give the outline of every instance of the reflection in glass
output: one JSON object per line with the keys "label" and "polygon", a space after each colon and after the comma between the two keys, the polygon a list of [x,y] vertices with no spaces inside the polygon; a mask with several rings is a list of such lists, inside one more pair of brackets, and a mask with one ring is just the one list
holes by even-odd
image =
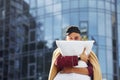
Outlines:
{"label": "reflection in glass", "polygon": [[35,70],[35,64],[29,64],[28,67],[29,71],[28,69],[29,73],[28,72],[29,76],[34,76],[36,71]]}
{"label": "reflection in glass", "polygon": [[61,30],[62,24],[61,26],[62,20],[61,15],[56,15],[53,19],[54,23],[53,21],[54,25],[53,29],[54,27],[53,32],[54,32],[53,37],[54,41],[56,39],[61,39],[61,33],[62,35]]}
{"label": "reflection in glass", "polygon": [[42,40],[43,42],[44,38],[44,19],[42,19],[38,18],[37,22],[36,35],[36,41],[38,41]]}
{"label": "reflection in glass", "polygon": [[[113,56],[114,54],[112,54],[112,45],[110,45],[112,43],[112,40],[111,39],[108,39],[106,42],[108,46],[107,46],[107,49],[106,49],[106,56],[107,56],[107,66],[109,66],[109,67],[107,67],[107,73],[109,73],[109,74],[113,74],[113,66],[112,66],[113,65]],[[109,44],[109,45],[108,44]],[[110,46],[109,45],[110,45]]]}
{"label": "reflection in glass", "polygon": [[106,42],[106,37],[104,36],[99,36],[98,39],[99,39],[98,44],[100,46],[104,46],[105,48]]}
{"label": "reflection in glass", "polygon": [[98,8],[103,9],[104,9],[104,1],[98,1]]}
{"label": "reflection in glass", "polygon": [[30,0],[24,0],[26,3],[30,4]]}
{"label": "reflection in glass", "polygon": [[21,76],[24,78],[27,77],[28,67],[27,68],[28,61],[28,57],[27,56],[23,56],[22,59],[21,64],[22,62],[21,68],[22,66],[22,72],[21,70],[22,74]]}
{"label": "reflection in glass", "polygon": [[79,6],[80,8],[84,8],[88,6],[88,0],[79,0]]}
{"label": "reflection in glass", "polygon": [[42,0],[45,1],[45,5],[49,5],[53,3],[53,0]]}
{"label": "reflection in glass", "polygon": [[70,9],[70,2],[65,2],[61,4],[62,6],[62,10],[65,10]]}
{"label": "reflection in glass", "polygon": [[60,3],[56,3],[58,4],[54,4],[54,8],[53,12],[61,11],[61,7],[62,8]]}
{"label": "reflection in glass", "polygon": [[45,20],[45,40],[51,40],[52,38],[52,17],[47,17]]}
{"label": "reflection in glass", "polygon": [[80,18],[79,16],[80,20],[81,21],[87,21],[88,19],[88,12],[80,12]]}
{"label": "reflection in glass", "polygon": [[[58,3],[62,2],[62,0],[53,0],[53,3]],[[68,0],[66,0],[66,1],[67,1]]]}
{"label": "reflection in glass", "polygon": [[53,36],[53,30],[52,25],[53,27],[52,23],[53,23],[52,17],[47,17],[45,20],[45,39],[47,42],[47,46],[50,47],[51,47]]}
{"label": "reflection in glass", "polygon": [[31,13],[32,17],[36,17],[37,15],[37,10],[36,9],[32,9],[31,11],[30,9],[30,15]]}
{"label": "reflection in glass", "polygon": [[104,13],[98,13],[98,34],[104,36],[105,34],[105,17]]}
{"label": "reflection in glass", "polygon": [[37,15],[38,17],[42,15],[44,15],[45,11],[45,9],[46,8],[42,7],[38,9],[37,12],[38,14]]}
{"label": "reflection in glass", "polygon": [[39,7],[43,7],[44,5],[45,0],[37,0],[37,5],[38,9]]}
{"label": "reflection in glass", "polygon": [[[98,57],[99,55],[99,62],[102,64],[100,64],[102,71],[102,73],[107,73],[106,68],[107,65],[106,60],[106,51],[105,47],[99,47],[98,51],[99,49],[98,53],[99,53]],[[103,65],[105,66],[102,66]]]}
{"label": "reflection in glass", "polygon": [[97,4],[96,0],[89,0],[89,7],[94,8],[96,8],[96,2]]}
{"label": "reflection in glass", "polygon": [[72,0],[71,3],[70,7],[73,9],[76,8],[78,8],[78,0]]}
{"label": "reflection in glass", "polygon": [[106,2],[105,4],[106,8],[106,10],[110,10],[111,9],[110,2]]}
{"label": "reflection in glass", "polygon": [[120,15],[120,1],[119,1],[117,6],[117,10]]}
{"label": "reflection in glass", "polygon": [[36,36],[35,32],[36,31],[30,31],[30,41],[35,41],[35,34]]}
{"label": "reflection in glass", "polygon": [[77,12],[75,13],[76,12],[70,14],[70,25],[74,25],[79,26],[79,14]]}
{"label": "reflection in glass", "polygon": [[0,43],[1,47],[0,45],[0,50],[3,49],[3,43],[2,39],[0,39]]}
{"label": "reflection in glass", "polygon": [[37,3],[36,0],[29,0],[30,2],[30,8],[32,9],[36,8]]}
{"label": "reflection in glass", "polygon": [[64,28],[70,24],[70,14],[68,12],[67,14],[63,14],[62,21],[62,27]]}
{"label": "reflection in glass", "polygon": [[93,36],[97,35],[97,26],[96,28],[97,24],[97,13],[95,12],[89,12],[89,31],[88,31],[90,36],[93,35]]}
{"label": "reflection in glass", "polygon": [[[110,14],[106,14],[106,35],[110,38],[112,38],[112,33],[111,30],[112,32],[111,20],[111,15]],[[109,44],[108,43],[108,45],[109,45]]]}
{"label": "reflection in glass", "polygon": [[111,3],[112,11],[115,11],[115,6],[116,5],[112,4]]}
{"label": "reflection in glass", "polygon": [[46,15],[48,13],[52,13],[53,11],[53,6],[51,4],[49,7],[48,5],[45,9]]}
{"label": "reflection in glass", "polygon": [[110,37],[107,37],[106,41],[107,49],[113,50],[112,49],[112,41]]}
{"label": "reflection in glass", "polygon": [[88,22],[86,21],[81,21],[79,26],[80,28],[81,34],[83,38],[83,40],[87,39],[88,33]]}

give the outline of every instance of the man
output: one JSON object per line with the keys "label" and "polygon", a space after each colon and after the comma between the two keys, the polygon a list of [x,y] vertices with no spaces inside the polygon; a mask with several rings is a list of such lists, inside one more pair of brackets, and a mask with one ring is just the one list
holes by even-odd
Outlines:
{"label": "man", "polygon": [[[62,56],[59,50],[60,49],[56,49],[53,54],[52,63],[51,62],[51,67],[49,75],[49,79],[47,80],[54,80],[55,76],[60,72],[61,73],[69,74],[70,73],[75,73],[79,74],[88,75],[91,77],[91,80],[102,80],[102,74],[101,76],[100,66],[98,62],[98,60],[96,56],[93,52],[90,52],[89,56],[88,57],[85,53],[85,48],[82,54],[78,57],[79,56]],[[66,39],[67,41],[74,40],[81,40],[80,29],[79,31],[78,27],[74,26],[71,26],[67,29],[66,34]],[[88,67],[84,68],[80,68],[72,67],[78,65],[78,61],[80,60],[85,61],[87,63]]]}

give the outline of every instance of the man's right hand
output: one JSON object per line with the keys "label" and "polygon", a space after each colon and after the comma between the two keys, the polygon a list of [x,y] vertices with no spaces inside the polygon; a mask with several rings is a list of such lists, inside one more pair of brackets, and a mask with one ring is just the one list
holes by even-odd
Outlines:
{"label": "man's right hand", "polygon": [[86,49],[85,47],[81,55],[80,56],[81,60],[87,62],[88,62],[88,54],[87,56],[85,51]]}

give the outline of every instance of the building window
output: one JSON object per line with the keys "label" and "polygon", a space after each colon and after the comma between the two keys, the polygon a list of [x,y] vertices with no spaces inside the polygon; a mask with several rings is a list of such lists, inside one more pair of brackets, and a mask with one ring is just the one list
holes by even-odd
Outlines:
{"label": "building window", "polygon": [[35,41],[35,31],[30,31],[30,42]]}
{"label": "building window", "polygon": [[97,3],[96,5],[96,0],[89,0],[89,7],[93,8],[97,8],[96,7]]}
{"label": "building window", "polygon": [[28,71],[29,77],[32,76],[36,75],[35,74],[35,64],[33,63],[34,64],[29,64],[28,67]]}
{"label": "building window", "polygon": [[35,43],[31,43],[30,45],[29,43],[29,51],[35,50],[36,44]]}
{"label": "building window", "polygon": [[98,1],[98,8],[100,9],[104,9],[104,5],[105,7],[104,2],[105,1]]}
{"label": "building window", "polygon": [[68,6],[70,6],[70,2],[63,2],[62,5],[62,10],[69,10],[70,7]]}
{"label": "building window", "polygon": [[[22,73],[21,73],[23,78],[26,78],[27,77],[28,67],[28,57],[27,56],[23,56],[22,61],[22,66],[21,64],[22,69]],[[26,54],[26,53],[25,52],[25,54]]]}
{"label": "building window", "polygon": [[36,57],[34,52],[30,52],[31,54],[29,56],[29,63],[35,63],[35,59]]}
{"label": "building window", "polygon": [[1,38],[0,41],[0,49],[3,49],[3,42]]}
{"label": "building window", "polygon": [[22,50],[22,52],[27,52],[28,50],[28,44],[24,44],[26,45],[23,45]]}
{"label": "building window", "polygon": [[82,37],[83,40],[87,40],[88,38],[88,22],[86,21],[81,21],[80,23],[80,27],[79,25]]}
{"label": "building window", "polygon": [[88,7],[88,1],[90,0],[79,0],[79,4],[80,8],[83,8]]}
{"label": "building window", "polygon": [[5,10],[3,9],[1,10],[0,11],[0,19],[4,19],[5,17]]}
{"label": "building window", "polygon": [[87,34],[88,28],[88,22],[86,21],[82,21],[81,23],[80,21],[80,26],[79,26],[82,34]]}
{"label": "building window", "polygon": [[74,8],[78,8],[78,1],[73,1],[75,0],[71,1],[71,5],[70,5],[72,9]]}

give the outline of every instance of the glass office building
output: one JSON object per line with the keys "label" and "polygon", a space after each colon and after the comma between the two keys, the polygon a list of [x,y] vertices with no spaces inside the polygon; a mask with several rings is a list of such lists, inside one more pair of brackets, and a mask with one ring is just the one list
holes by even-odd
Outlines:
{"label": "glass office building", "polygon": [[57,39],[61,40],[65,38],[65,31],[68,25],[74,25],[79,27],[82,33],[83,38],[86,38],[90,40],[95,40],[95,42],[93,50],[96,54],[98,57],[100,63],[102,74],[103,80],[120,80],[120,25],[120,0],[0,0],[0,80],[47,80],[51,62],[52,53],[55,48],[56,48],[55,41]]}

